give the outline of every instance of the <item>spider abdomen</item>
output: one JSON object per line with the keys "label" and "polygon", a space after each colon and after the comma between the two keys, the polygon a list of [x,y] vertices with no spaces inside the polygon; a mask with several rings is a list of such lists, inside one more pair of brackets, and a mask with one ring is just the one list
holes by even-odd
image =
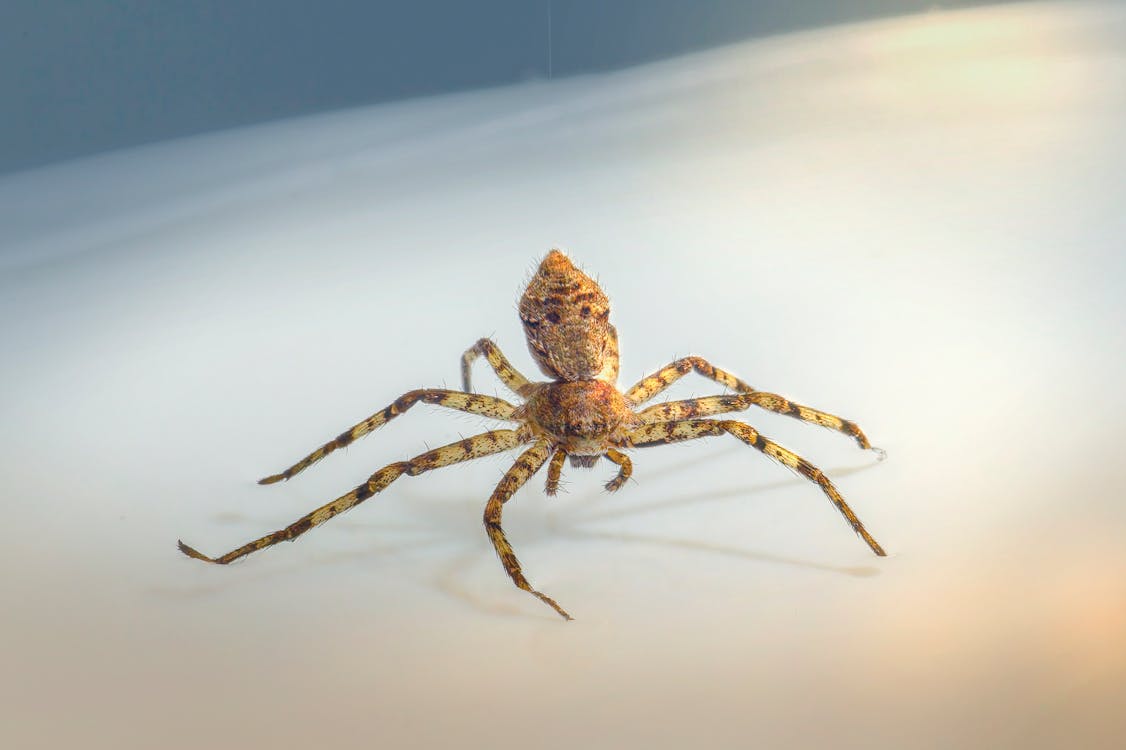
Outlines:
{"label": "spider abdomen", "polygon": [[622,394],[611,384],[598,380],[579,380],[539,384],[529,399],[520,409],[518,414],[559,445],[563,446],[568,454],[583,455],[600,455],[609,448],[621,444],[625,433],[636,424],[636,416]]}
{"label": "spider abdomen", "polygon": [[550,377],[568,381],[595,379],[615,382],[618,374],[617,332],[609,322],[609,300],[595,281],[575,267],[563,253],[554,249],[544,258],[520,300],[519,311],[529,349],[541,370]]}

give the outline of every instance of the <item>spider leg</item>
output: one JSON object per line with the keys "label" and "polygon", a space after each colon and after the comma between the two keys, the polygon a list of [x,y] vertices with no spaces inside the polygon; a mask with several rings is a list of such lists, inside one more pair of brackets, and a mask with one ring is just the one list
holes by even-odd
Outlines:
{"label": "spider leg", "polygon": [[625,393],[625,398],[634,405],[650,400],[692,370],[746,396],[749,404],[835,430],[853,438],[862,449],[872,449],[871,444],[860,428],[854,423],[831,414],[792,402],[780,395],[757,390],[733,375],[712,365],[702,358],[693,356],[680,359],[641,380]]}
{"label": "spider leg", "polygon": [[750,403],[761,408],[834,430],[853,438],[860,448],[867,450],[873,450],[882,455],[886,455],[881,449],[872,447],[868,439],[858,425],[835,415],[792,402],[780,395],[763,391],[756,391],[744,394]]}
{"label": "spider leg", "polygon": [[471,372],[474,361],[480,356],[484,356],[498,377],[510,390],[519,395],[525,395],[526,390],[530,383],[524,376],[511,365],[494,342],[487,338],[481,338],[463,354],[461,368],[463,390],[471,393]]}
{"label": "spider leg", "polygon": [[751,386],[733,375],[713,366],[701,357],[689,356],[675,361],[639,381],[625,393],[625,399],[635,405],[646,402],[662,392],[682,377],[694,370],[700,374],[738,392],[750,392],[754,390]]}
{"label": "spider leg", "polygon": [[420,401],[427,403],[502,420],[515,421],[513,417],[515,407],[506,401],[495,397],[441,389],[423,389],[408,392],[386,407],[337,436],[282,472],[259,480],[258,484],[270,484],[289,479],[336,450],[347,446],[385,424]]}
{"label": "spider leg", "polygon": [[637,415],[643,424],[675,421],[745,410],[750,404],[746,394],[703,397],[678,401],[672,401],[653,405],[642,410]]}
{"label": "spider leg", "polygon": [[622,487],[632,474],[632,462],[628,456],[614,449],[609,449],[604,455],[609,460],[619,466],[619,471],[617,475],[605,485],[605,489],[610,492],[614,492]]}
{"label": "spider leg", "polygon": [[373,473],[367,481],[348,493],[316,509],[284,528],[259,538],[216,558],[206,556],[182,542],[178,542],[179,549],[188,556],[211,563],[226,564],[256,551],[283,541],[290,541],[339,514],[354,507],[384,489],[403,474],[414,476],[438,468],[511,449],[528,441],[523,432],[512,430],[498,430],[483,433],[421,454],[409,460],[390,464]]}
{"label": "spider leg", "polygon": [[571,616],[551,598],[533,588],[522,573],[521,566],[501,527],[503,505],[546,461],[550,452],[550,444],[545,440],[540,440],[522,454],[504,476],[493,492],[487,504],[484,514],[484,521],[487,532],[505,569],[517,587],[532,594],[549,606],[565,619],[570,620]]}
{"label": "spider leg", "polygon": [[866,438],[856,425],[829,414],[790,402],[778,395],[759,391],[748,393],[706,397],[662,403],[651,406],[638,413],[643,423],[655,423],[700,417],[745,410],[753,405],[846,433],[855,437],[862,447],[870,448]]}
{"label": "spider leg", "polygon": [[555,450],[548,468],[548,473],[545,488],[545,493],[549,496],[555,496],[558,491],[563,465],[567,456],[566,451],[560,447]]}
{"label": "spider leg", "polygon": [[596,379],[616,385],[619,376],[620,358],[618,338],[616,330],[613,325],[607,325],[607,334],[604,344],[603,357],[604,365],[601,371],[596,375]]}
{"label": "spider leg", "polygon": [[668,422],[647,424],[637,428],[629,433],[628,439],[633,446],[642,447],[694,439],[728,433],[820,486],[824,493],[877,556],[886,556],[885,552],[869,533],[838,491],[821,470],[800,456],[770,440],[748,425],[737,421],[699,420],[681,420]]}

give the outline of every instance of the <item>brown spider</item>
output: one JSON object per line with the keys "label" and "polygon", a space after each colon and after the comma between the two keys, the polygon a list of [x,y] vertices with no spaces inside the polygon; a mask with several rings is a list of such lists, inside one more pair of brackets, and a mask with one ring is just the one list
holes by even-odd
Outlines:
{"label": "brown spider", "polygon": [[[287,480],[334,451],[379,428],[420,401],[518,424],[515,429],[492,430],[383,467],[352,491],[307,514],[285,528],[257,539],[214,559],[181,542],[178,547],[187,556],[222,565],[282,541],[290,541],[378,493],[404,474],[413,476],[445,466],[529,444],[493,491],[483,515],[487,532],[514,585],[539,598],[567,620],[572,617],[551,598],[531,587],[501,526],[503,504],[550,459],[546,482],[547,495],[556,494],[565,457],[573,466],[591,468],[603,456],[619,467],[617,475],[605,485],[608,492],[620,489],[632,473],[631,461],[621,450],[719,435],[730,434],[817,484],[876,555],[886,555],[826,476],[809,462],[739,421],[700,419],[755,406],[827,427],[851,436],[864,450],[872,446],[856,424],[754,388],[697,356],[679,359],[621,392],[616,388],[619,366],[617,335],[609,320],[609,301],[601,289],[560,251],[553,250],[543,259],[520,301],[519,310],[530,352],[550,382],[531,382],[513,368],[491,339],[481,339],[462,356],[463,391],[424,389],[409,392],[282,472],[259,480],[260,485]],[[738,393],[667,402],[634,411],[692,370]],[[470,392],[471,365],[482,354],[505,385],[525,400],[519,407],[499,398]]]}

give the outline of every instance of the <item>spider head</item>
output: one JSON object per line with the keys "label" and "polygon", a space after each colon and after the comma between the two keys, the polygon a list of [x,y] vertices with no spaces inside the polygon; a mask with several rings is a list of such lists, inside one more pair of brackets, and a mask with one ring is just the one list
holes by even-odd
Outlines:
{"label": "spider head", "polygon": [[552,250],[542,261],[520,300],[519,311],[530,351],[544,374],[561,380],[573,381],[605,377],[610,371],[616,380],[617,368],[616,332],[609,322],[609,301],[596,282],[581,271],[560,250]]}

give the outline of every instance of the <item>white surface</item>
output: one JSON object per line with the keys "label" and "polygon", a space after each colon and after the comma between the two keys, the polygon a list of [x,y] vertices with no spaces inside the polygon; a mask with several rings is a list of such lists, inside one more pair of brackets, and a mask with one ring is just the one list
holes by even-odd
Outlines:
{"label": "white surface", "polygon": [[[1121,469],[1126,141],[1126,13],[1121,6],[1064,3],[941,13],[765,40],[625,72],[325,115],[108,155],[0,180],[0,463],[3,489],[0,745],[7,747],[568,747],[1119,747],[1126,736],[1126,513]],[[457,386],[459,354],[480,335],[493,335],[518,366],[533,374],[513,306],[527,272],[556,243],[604,282],[623,344],[623,386],[676,356],[697,352],[761,387],[855,419],[890,456],[882,465],[835,434],[761,412],[745,418],[825,468],[891,557],[875,559],[815,487],[731,440],[635,451],[636,480],[614,497],[600,492],[613,467],[566,471],[567,494],[546,500],[539,475],[506,509],[506,527],[531,579],[579,618],[569,625],[509,583],[480,526],[482,505],[511,458],[496,457],[399,483],[343,518],[229,568],[203,566],[176,553],[177,537],[214,554],[287,523],[388,463],[481,429],[484,421],[421,407],[282,487],[253,484],[414,386]],[[688,377],[670,396],[715,393],[714,384]],[[476,383],[501,391],[482,366]]]}

